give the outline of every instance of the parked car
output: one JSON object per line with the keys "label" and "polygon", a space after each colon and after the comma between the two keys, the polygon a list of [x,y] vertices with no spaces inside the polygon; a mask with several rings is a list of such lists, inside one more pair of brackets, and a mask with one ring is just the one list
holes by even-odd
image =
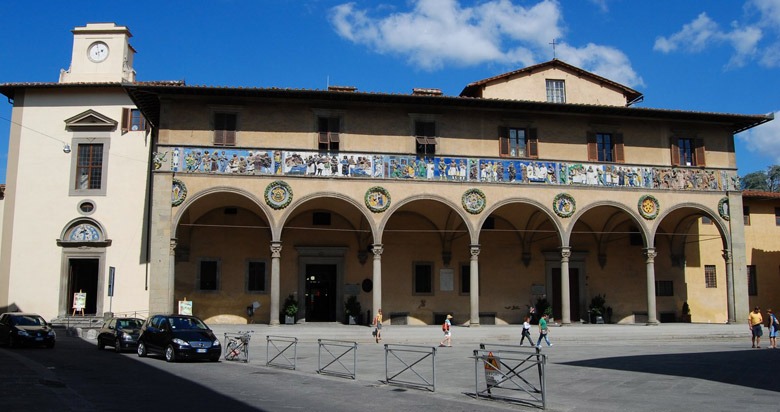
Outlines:
{"label": "parked car", "polygon": [[7,344],[9,347],[42,345],[48,348],[54,348],[56,341],[56,334],[52,326],[39,315],[31,313],[18,313],[14,312],[0,314],[0,344]]}
{"label": "parked car", "polygon": [[155,315],[146,320],[142,327],[138,341],[137,352],[138,356],[143,357],[150,353],[158,353],[163,355],[168,362],[186,359],[208,359],[214,362],[219,361],[221,350],[220,342],[211,329],[201,320],[194,316],[178,315]]}
{"label": "parked car", "polygon": [[108,346],[112,346],[117,353],[127,349],[136,349],[141,328],[144,322],[143,319],[127,317],[111,318],[104,322],[97,336],[97,348],[101,350]]}

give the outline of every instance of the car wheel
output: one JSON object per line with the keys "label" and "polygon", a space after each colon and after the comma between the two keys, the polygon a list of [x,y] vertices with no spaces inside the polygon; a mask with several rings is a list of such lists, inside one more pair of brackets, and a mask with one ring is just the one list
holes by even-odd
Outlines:
{"label": "car wheel", "polygon": [[114,343],[114,348],[116,353],[120,353],[122,352],[120,339],[118,338],[117,337]]}
{"label": "car wheel", "polygon": [[219,362],[220,358],[220,356],[218,355],[216,356],[212,356],[210,359],[211,362]]}
{"label": "car wheel", "polygon": [[175,350],[172,344],[170,344],[166,347],[165,354],[165,358],[167,362],[176,362],[176,357]]}
{"label": "car wheel", "polygon": [[105,348],[105,344],[103,342],[99,337],[97,340],[97,349],[99,350],[103,350]]}
{"label": "car wheel", "polygon": [[140,341],[139,341],[137,349],[137,353],[139,357],[146,357],[147,355],[147,349],[144,343]]}
{"label": "car wheel", "polygon": [[55,342],[51,342],[46,344],[46,348],[47,348],[51,349],[54,348],[55,344]]}

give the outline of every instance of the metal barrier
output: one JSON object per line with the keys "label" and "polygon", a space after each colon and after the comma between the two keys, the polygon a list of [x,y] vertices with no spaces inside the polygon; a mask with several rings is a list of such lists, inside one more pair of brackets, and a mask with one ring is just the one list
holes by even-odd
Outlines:
{"label": "metal barrier", "polygon": [[[340,341],[336,340],[318,339],[318,366],[317,373],[322,374],[326,374],[351,378],[356,380],[357,342]],[[351,369],[340,360],[351,352],[352,354],[352,367]],[[330,355],[329,359],[333,359],[322,367],[322,356],[323,350]],[[342,370],[328,370],[327,368],[331,366],[336,366],[336,364],[340,365]],[[338,355],[334,354],[331,349],[339,351]]]}
{"label": "metal barrier", "polygon": [[[436,348],[432,347],[411,345],[385,344],[385,360],[386,378],[385,383],[390,384],[397,384],[414,387],[431,389],[430,390],[435,393],[435,360]],[[430,375],[424,376],[413,368],[429,357],[431,361]],[[399,361],[404,367],[394,375],[390,376],[390,354]],[[398,379],[403,373],[408,371],[412,373],[420,380],[416,381],[406,381]],[[407,353],[412,355],[405,356]]]}
{"label": "metal barrier", "polygon": [[[477,399],[484,396],[493,399],[507,401],[546,409],[545,372],[546,356],[535,348],[524,349],[519,346],[482,343],[479,350],[474,350],[475,368],[475,395]],[[480,365],[484,371],[484,389],[480,391]],[[538,380],[538,384],[532,383]]]}
{"label": "metal barrier", "polygon": [[[266,366],[275,366],[283,368],[295,370],[297,361],[297,345],[298,339],[294,337],[275,336],[267,335],[267,359]],[[292,347],[292,361],[288,356],[287,351],[291,349]],[[276,359],[280,358],[286,361],[283,363],[275,363]],[[273,347],[275,354],[271,358],[271,347]],[[279,347],[284,346],[283,349]],[[281,345],[277,345],[278,342]]]}
{"label": "metal barrier", "polygon": [[251,339],[251,334],[255,331],[240,331],[236,332],[228,332],[224,333],[225,340],[224,345],[224,359],[227,361],[242,361],[248,364],[249,360],[249,343]]}

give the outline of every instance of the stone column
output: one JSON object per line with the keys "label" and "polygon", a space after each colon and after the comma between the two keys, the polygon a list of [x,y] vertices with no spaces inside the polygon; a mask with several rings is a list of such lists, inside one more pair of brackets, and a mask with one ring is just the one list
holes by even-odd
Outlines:
{"label": "stone column", "polygon": [[723,249],[723,255],[726,265],[726,285],[727,301],[728,323],[736,323],[735,308],[734,281],[733,270],[733,262],[731,250],[727,250]]}
{"label": "stone column", "polygon": [[561,308],[562,314],[561,323],[565,325],[571,324],[570,283],[569,280],[569,260],[571,255],[571,251],[569,247],[561,247]]}
{"label": "stone column", "polygon": [[470,326],[480,326],[479,311],[479,273],[478,258],[480,251],[480,245],[470,245],[470,251],[471,255],[470,262]]}
{"label": "stone column", "polygon": [[383,250],[383,244],[372,244],[372,251],[374,255],[373,260],[373,275],[372,280],[373,284],[372,295],[372,312],[371,316],[375,316],[378,309],[381,309],[382,301],[382,280],[381,257]]}
{"label": "stone column", "polygon": [[270,243],[271,257],[271,270],[270,293],[270,314],[269,325],[274,326],[279,326],[280,308],[280,260],[282,245],[280,241],[273,241]]}
{"label": "stone column", "polygon": [[168,173],[153,173],[152,199],[149,227],[150,232],[149,261],[149,314],[171,313],[176,311],[174,295],[175,265],[174,257],[176,241],[172,232],[172,218],[174,210],[171,205],[172,175]]}
{"label": "stone column", "polygon": [[659,323],[657,318],[655,278],[654,267],[654,259],[657,255],[655,248],[645,248],[646,264],[647,299],[648,325],[658,325]]}

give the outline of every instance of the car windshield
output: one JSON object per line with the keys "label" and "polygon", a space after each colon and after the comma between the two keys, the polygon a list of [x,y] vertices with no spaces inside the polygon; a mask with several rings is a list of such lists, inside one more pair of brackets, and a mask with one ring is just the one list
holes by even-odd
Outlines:
{"label": "car windshield", "polygon": [[169,317],[168,321],[173,329],[201,329],[205,330],[209,328],[203,323],[203,322],[196,318]]}
{"label": "car windshield", "polygon": [[141,328],[143,321],[139,319],[120,319],[118,322],[118,327],[122,329],[136,329]]}
{"label": "car windshield", "polygon": [[25,315],[21,316],[13,316],[13,324],[21,326],[39,326],[47,324],[42,317],[34,315]]}

